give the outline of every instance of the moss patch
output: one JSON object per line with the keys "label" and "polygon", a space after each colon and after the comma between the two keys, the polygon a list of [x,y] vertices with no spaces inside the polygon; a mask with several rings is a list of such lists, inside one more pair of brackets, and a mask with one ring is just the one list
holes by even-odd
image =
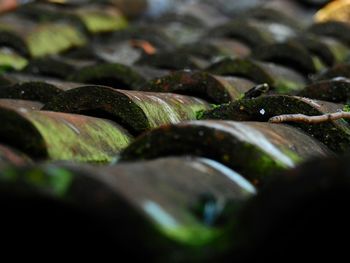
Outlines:
{"label": "moss patch", "polygon": [[210,243],[216,238],[220,235],[220,231],[216,229],[212,229],[208,227],[197,224],[192,226],[185,227],[165,228],[159,228],[163,233],[169,237],[184,245],[196,247],[200,247]]}
{"label": "moss patch", "polygon": [[290,80],[281,78],[276,80],[275,85],[274,83],[276,93],[283,94],[289,94],[294,91],[298,91],[302,89],[303,87],[304,86],[300,84]]}
{"label": "moss patch", "polygon": [[40,57],[59,53],[74,47],[78,47],[82,46],[86,44],[86,37],[75,28],[69,25],[65,24],[44,24],[39,27],[33,32],[29,35],[26,41],[28,48],[32,57]]}
{"label": "moss patch", "polygon": [[34,168],[30,168],[25,171],[20,171],[13,169],[15,168],[8,167],[2,170],[0,174],[0,178],[7,181],[11,182],[22,181],[29,185],[34,186],[40,189],[44,189],[49,192],[56,196],[63,197],[68,190],[73,180],[73,174],[69,171],[63,168],[55,167],[52,166],[45,170],[40,167]]}
{"label": "moss patch", "polygon": [[121,125],[130,131],[132,134],[137,135],[145,131],[165,124],[176,123],[186,120],[195,120],[198,111],[209,109],[209,105],[205,102],[199,99],[190,97],[172,94],[162,94],[128,91],[115,90],[107,87],[93,86],[84,86],[84,87],[72,89],[56,97],[51,101],[45,105],[44,110],[74,113],[78,113],[86,115],[109,119]]}
{"label": "moss patch", "polygon": [[[194,122],[192,123],[186,123],[175,126],[168,126],[156,129],[139,138],[121,153],[121,159],[126,161],[142,159],[153,159],[163,156],[176,156],[189,155],[205,157],[215,160],[235,170],[256,185],[262,185],[268,181],[278,171],[292,167],[304,159],[300,156],[305,156],[311,153],[311,149],[309,152],[301,150],[299,157],[299,151],[291,149],[295,146],[298,149],[302,148],[300,143],[294,138],[293,142],[294,146],[290,146],[292,142],[280,140],[287,128],[276,130],[268,131],[268,124],[260,129],[265,129],[264,133],[254,126],[250,127],[250,124],[218,122]],[[303,136],[313,147],[318,148],[317,154],[323,154],[323,148],[303,134],[297,136]]]}
{"label": "moss patch", "polygon": [[190,98],[182,96],[173,95],[158,96],[154,96],[145,97],[141,100],[133,100],[143,111],[147,117],[151,128],[155,128],[162,125],[167,124],[175,124],[187,120],[196,120],[197,112],[203,111],[209,109],[209,105],[203,101],[195,98]]}
{"label": "moss patch", "polygon": [[79,17],[80,17],[85,25],[89,32],[94,33],[100,33],[109,32],[126,28],[128,24],[127,20],[119,13],[104,12],[96,10],[82,10],[77,12]]}
{"label": "moss patch", "polygon": [[29,82],[19,83],[14,85],[10,85],[0,88],[0,97],[3,98],[15,99],[28,100],[38,101],[44,103],[49,101],[57,96],[63,92],[53,85],[42,82],[33,82]]}
{"label": "moss patch", "polygon": [[37,112],[33,112],[26,115],[41,134],[45,141],[48,153],[50,159],[55,160],[72,160],[84,162],[111,162],[116,154],[131,142],[131,137],[123,130],[117,126],[105,120],[86,118],[78,116],[46,112],[47,113]]}
{"label": "moss patch", "polygon": [[[297,97],[276,95],[247,100],[243,100],[225,105],[223,105],[219,108],[204,113],[203,119],[217,119],[241,121],[267,121],[272,117],[285,114],[293,114],[320,115],[326,113],[312,104],[312,101],[307,101]],[[347,152],[350,146],[350,128],[347,124],[340,121],[336,121],[334,122],[329,122],[316,125],[312,125],[300,123],[292,123],[290,124],[301,129],[307,133],[321,141],[331,149],[337,152]]]}
{"label": "moss patch", "polygon": [[105,64],[100,64],[95,66],[91,66],[85,67],[68,77],[68,81],[69,80],[77,82],[109,86],[118,89],[138,89],[146,83],[146,80],[139,74],[131,68],[127,66],[121,64],[113,63],[109,64],[107,63]]}
{"label": "moss patch", "polygon": [[314,99],[339,103],[347,103],[350,99],[350,83],[345,80],[344,81],[340,80],[327,80],[325,81],[320,81],[312,84],[306,87],[298,93],[298,96],[301,96]]}
{"label": "moss patch", "polygon": [[16,53],[15,52],[8,49],[0,49],[0,66],[7,66],[17,70],[21,70],[22,69],[26,66],[28,62],[27,59]]}

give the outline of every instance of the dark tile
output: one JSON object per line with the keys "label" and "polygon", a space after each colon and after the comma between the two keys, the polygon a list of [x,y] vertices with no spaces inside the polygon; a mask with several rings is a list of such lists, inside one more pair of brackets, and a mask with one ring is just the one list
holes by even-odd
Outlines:
{"label": "dark tile", "polygon": [[306,48],[296,42],[291,42],[286,43],[272,44],[256,48],[253,52],[253,57],[258,60],[264,61],[271,62],[291,68],[297,71],[307,77],[311,74],[316,73],[317,70],[313,58]]}
{"label": "dark tile", "polygon": [[338,103],[347,103],[350,99],[350,82],[347,78],[338,77],[338,78],[316,82],[304,88],[298,95],[309,98],[327,101]]}
{"label": "dark tile", "polygon": [[116,89],[125,89],[130,90],[135,89],[136,91],[140,87],[146,83],[146,79],[140,74],[132,67],[126,65],[115,63],[100,63],[95,65],[84,67],[78,70],[67,76],[67,80],[75,82],[90,84],[103,85],[112,87]]}
{"label": "dark tile", "polygon": [[83,86],[81,87],[67,91],[56,97],[45,105],[44,110],[63,112],[76,113],[103,118],[112,120],[122,125],[132,133],[137,135],[147,130],[155,128],[161,125],[176,123],[187,120],[195,120],[198,112],[211,108],[208,103],[195,97],[165,93],[157,93],[119,90],[100,86]]}
{"label": "dark tile", "polygon": [[156,129],[140,137],[124,150],[121,154],[121,160],[126,161],[145,159],[154,159],[163,156],[177,156],[190,155],[204,157],[215,160],[237,171],[254,183],[260,185],[267,183],[271,176],[278,171],[285,169],[289,169],[301,162],[319,156],[326,156],[331,153],[326,147],[309,136],[295,128],[284,125],[265,123],[249,122],[213,121],[198,121],[181,123],[177,125],[167,126]]}
{"label": "dark tile", "polygon": [[235,77],[229,77],[219,76],[204,72],[188,71],[178,71],[164,77],[155,79],[147,83],[142,89],[143,91],[164,92],[169,92],[173,93],[184,94],[201,98],[211,103],[220,104],[236,100],[241,99],[245,92],[246,92],[256,85],[253,82],[243,78]]}
{"label": "dark tile", "polygon": [[24,152],[34,159],[65,160],[72,160],[80,162],[96,162],[105,163],[112,162],[120,150],[129,144],[132,138],[125,130],[116,124],[106,120],[77,115],[42,111],[34,111],[21,108],[14,110],[7,107],[1,107],[0,112],[2,123],[0,130],[0,134],[1,142],[11,146]]}
{"label": "dark tile", "polygon": [[271,87],[278,93],[288,93],[300,90],[304,86],[306,85],[307,79],[299,73],[292,69],[273,63],[262,62],[250,59],[223,59],[223,60],[213,64],[207,69],[210,72],[217,75],[232,76],[243,77],[252,81],[259,84],[267,84]]}
{"label": "dark tile", "polygon": [[[70,237],[66,244],[75,246],[75,253],[83,245],[84,249],[93,245],[94,249],[86,251],[84,255],[89,255],[113,247],[115,249],[104,251],[109,255],[109,251],[114,254],[124,255],[131,259],[139,259],[146,256],[150,260],[178,261],[179,257],[184,259],[206,261],[214,258],[225,251],[229,251],[233,244],[217,249],[211,249],[213,243],[231,237],[227,229],[231,228],[234,219],[245,201],[256,193],[255,188],[238,174],[216,162],[201,158],[169,158],[146,162],[138,162],[100,168],[65,164],[51,164],[21,168],[8,167],[0,170],[0,199],[9,231],[3,232],[4,236],[10,238],[9,234],[26,233],[18,244],[20,248],[28,238],[32,236],[34,231],[40,242],[50,240],[52,236],[59,237]],[[30,226],[15,223],[25,215]],[[57,242],[62,239],[53,238],[50,247]],[[132,253],[134,246],[138,248],[137,253]],[[8,201],[3,205],[2,200]],[[164,169],[169,171],[166,175]],[[47,237],[48,228],[50,233]]]}
{"label": "dark tile", "polygon": [[[222,106],[203,114],[203,119],[210,119],[244,121],[267,121],[272,117],[285,114],[291,114],[320,115],[332,112],[337,112],[343,109],[344,105],[321,101],[313,100],[306,98],[292,96],[278,95],[271,96],[264,96],[249,100],[242,100],[225,105]],[[322,142],[335,152],[343,153],[349,151],[350,142],[349,140],[350,128],[349,124],[343,120],[338,120],[314,125],[298,123],[292,125],[299,128]]]}

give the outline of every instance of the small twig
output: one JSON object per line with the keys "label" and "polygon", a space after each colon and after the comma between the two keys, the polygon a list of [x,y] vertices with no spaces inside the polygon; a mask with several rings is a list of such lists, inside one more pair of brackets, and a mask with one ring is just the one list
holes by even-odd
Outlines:
{"label": "small twig", "polygon": [[309,116],[301,114],[289,114],[276,116],[269,119],[269,122],[275,123],[290,122],[298,122],[312,124],[316,124],[325,122],[330,121],[337,120],[342,118],[346,119],[350,119],[350,112],[347,112],[341,111],[339,112],[326,114],[318,116]]}

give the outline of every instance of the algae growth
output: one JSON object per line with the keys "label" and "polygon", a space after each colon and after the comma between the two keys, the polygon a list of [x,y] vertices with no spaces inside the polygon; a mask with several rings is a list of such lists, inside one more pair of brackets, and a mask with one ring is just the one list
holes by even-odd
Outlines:
{"label": "algae growth", "polygon": [[43,24],[30,34],[26,40],[27,45],[30,53],[32,57],[42,57],[48,55],[56,54],[67,50],[75,47],[79,47],[85,45],[87,41],[84,35],[74,27],[66,24]]}
{"label": "algae growth", "polygon": [[115,155],[128,145],[132,139],[128,133],[116,125],[106,120],[89,118],[83,118],[78,116],[47,112],[43,114],[40,112],[31,112],[30,114],[26,114],[36,128],[38,129],[46,144],[49,158],[53,160],[73,160],[83,162],[110,162],[114,160]]}

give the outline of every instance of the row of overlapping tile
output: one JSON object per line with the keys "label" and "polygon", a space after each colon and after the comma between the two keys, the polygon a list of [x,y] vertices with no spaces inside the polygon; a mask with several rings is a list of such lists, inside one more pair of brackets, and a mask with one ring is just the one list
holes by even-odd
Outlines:
{"label": "row of overlapping tile", "polygon": [[[274,178],[304,162],[317,158],[331,157],[348,151],[350,144],[350,126],[344,119],[316,125],[299,124],[287,125],[268,123],[269,118],[277,115],[298,113],[316,115],[343,110],[350,94],[348,54],[350,41],[347,36],[350,27],[347,23],[327,22],[305,25],[275,9],[259,7],[245,12],[232,18],[202,3],[185,5],[186,15],[168,15],[156,19],[144,18],[128,23],[125,16],[144,9],[142,4],[122,13],[109,5],[85,6],[77,5],[69,6],[44,3],[32,3],[0,17],[0,39],[3,74],[0,78],[0,172],[2,201],[21,207],[34,207],[29,217],[34,223],[44,207],[50,223],[59,211],[65,215],[61,219],[62,227],[56,226],[55,235],[72,234],[71,244],[77,241],[97,245],[103,239],[118,247],[118,252],[131,258],[164,261],[219,261],[239,255],[246,240],[244,226],[237,228],[238,209]],[[29,236],[34,234],[33,229],[21,228]],[[297,9],[310,16],[312,11]],[[83,216],[86,221],[75,220]]]}

